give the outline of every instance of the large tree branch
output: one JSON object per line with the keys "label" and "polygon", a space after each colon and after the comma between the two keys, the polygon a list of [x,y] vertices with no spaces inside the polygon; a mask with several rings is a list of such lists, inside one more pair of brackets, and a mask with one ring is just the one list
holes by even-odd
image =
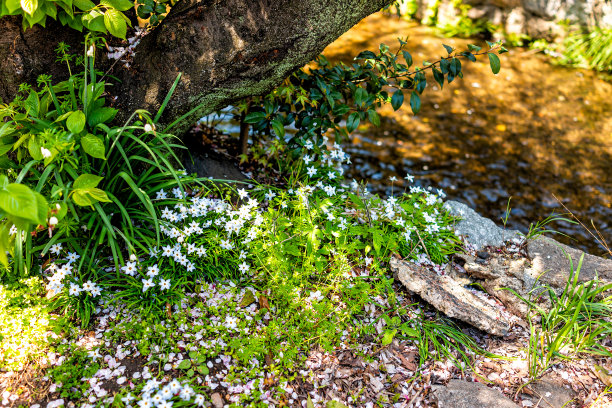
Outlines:
{"label": "large tree branch", "polygon": [[[265,94],[276,86],[293,71],[309,62],[329,44],[366,16],[379,10],[392,0],[182,0],[177,4],[159,27],[144,38],[137,47],[134,60],[129,70],[116,65],[113,74],[123,81],[110,91],[118,97],[115,102],[125,116],[142,107],[154,113],[158,110],[179,72],[184,74],[162,118],[163,125],[188,112],[193,111],[174,132],[179,133],[202,116],[248,96]],[[35,79],[36,75],[50,71],[55,57],[53,51],[59,41],[66,41],[77,46],[83,35],[51,21],[52,29],[38,27],[21,32],[18,18],[3,17],[0,22],[0,97],[6,101],[12,99],[20,82]]]}
{"label": "large tree branch", "polygon": [[311,61],[329,44],[366,16],[381,9],[389,0],[184,0],[176,5],[160,27],[145,38],[138,47],[131,74],[125,77],[118,103],[129,111],[142,107],[154,112],[158,109],[179,72],[183,73],[181,82],[162,119],[163,124],[198,107],[185,121],[181,130],[203,116],[247,96],[264,94],[270,91],[293,71]]}

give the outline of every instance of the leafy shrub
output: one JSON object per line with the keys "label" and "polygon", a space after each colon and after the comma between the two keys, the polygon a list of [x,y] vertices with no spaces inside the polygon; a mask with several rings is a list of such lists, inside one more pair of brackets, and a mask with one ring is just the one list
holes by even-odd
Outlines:
{"label": "leafy shrub", "polygon": [[[497,55],[507,51],[500,43],[488,43],[489,49],[483,51],[479,46],[471,45],[464,51],[457,51],[445,44],[447,56],[431,63],[425,62],[423,68],[413,66],[412,56],[405,48],[407,42],[400,40],[400,46],[394,53],[383,43],[378,52],[362,51],[356,58],[357,62],[349,66],[342,63],[332,65],[323,57],[319,57],[316,68],[302,69],[293,74],[280,86],[268,95],[249,99],[238,104],[236,116],[243,116],[243,121],[252,126],[253,133],[261,139],[275,136],[280,142],[281,147],[275,150],[285,153],[290,159],[299,157],[300,149],[308,143],[322,148],[325,135],[333,135],[338,142],[357,129],[361,123],[368,121],[375,125],[380,125],[380,118],[376,110],[388,102],[397,111],[405,103],[405,92],[410,92],[409,105],[415,115],[421,108],[420,96],[427,87],[426,71],[432,71],[434,80],[441,86],[463,76],[461,59],[476,61],[477,56],[485,54],[489,57],[494,74],[499,73],[500,63]],[[294,128],[293,132],[287,133],[288,126]]]}
{"label": "leafy shrub", "polygon": [[[7,216],[0,224],[4,231],[12,229],[14,245],[3,237],[0,252],[10,250],[13,257],[13,270],[15,275],[27,275],[33,268],[35,254],[58,253],[61,246],[73,253],[70,264],[76,271],[85,273],[80,278],[83,282],[96,274],[100,258],[111,255],[116,266],[123,264],[124,249],[147,248],[159,239],[159,222],[154,204],[148,196],[159,188],[183,187],[182,175],[174,169],[179,162],[174,150],[182,147],[174,136],[156,131],[154,121],[147,111],[135,111],[123,126],[109,125],[117,113],[116,109],[105,106],[105,89],[108,85],[94,67],[95,38],[89,37],[92,45],[86,57],[74,59],[63,45],[59,49],[60,59],[66,63],[69,70],[83,68],[82,72],[72,75],[66,81],[53,85],[47,76],[40,76],[37,90],[25,85],[12,103],[0,106],[0,115],[4,120],[0,133],[2,140],[0,162],[9,175],[1,180],[0,207]],[[10,197],[12,209],[7,207],[1,197]],[[34,212],[33,202],[39,204]],[[9,185],[8,177],[15,182]]]}
{"label": "leafy shrub", "polygon": [[80,31],[84,28],[93,32],[109,33],[114,36],[125,39],[127,30],[127,26],[131,26],[131,22],[123,12],[133,8],[133,2],[128,0],[102,0],[96,3],[90,0],[0,0],[0,16],[19,15],[23,17],[23,25],[24,29],[38,24],[44,27],[48,17],[59,21],[63,24]]}

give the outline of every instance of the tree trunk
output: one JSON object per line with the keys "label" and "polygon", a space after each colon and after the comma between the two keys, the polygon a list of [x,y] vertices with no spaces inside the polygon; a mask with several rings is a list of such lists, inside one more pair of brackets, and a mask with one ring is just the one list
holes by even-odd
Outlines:
{"label": "tree trunk", "polygon": [[[136,48],[136,54],[129,70],[116,65],[112,73],[123,81],[110,90],[117,98],[115,105],[122,108],[123,119],[136,109],[143,108],[153,113],[157,112],[178,74],[182,72],[182,78],[162,117],[161,124],[165,126],[180,116],[186,116],[173,132],[180,134],[198,119],[205,115],[248,96],[265,94],[271,90],[293,71],[309,62],[329,44],[363,18],[389,4],[390,0],[181,0],[171,11],[160,26],[145,37]],[[34,79],[37,74],[48,72],[55,58],[53,51],[59,40],[78,45],[79,33],[52,23],[53,30],[38,27],[21,32],[19,20],[13,17],[3,17],[0,21],[0,59],[0,97],[9,102],[15,94],[19,82]]]}

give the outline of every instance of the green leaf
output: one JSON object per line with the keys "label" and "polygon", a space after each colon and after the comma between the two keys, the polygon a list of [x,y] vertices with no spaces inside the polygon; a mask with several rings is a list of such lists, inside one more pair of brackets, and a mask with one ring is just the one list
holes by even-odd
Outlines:
{"label": "green leaf", "polygon": [[307,400],[306,408],[315,408],[315,406],[310,396],[311,395],[308,395]]}
{"label": "green leaf", "polygon": [[22,7],[21,6],[20,0],[6,0],[6,6],[9,12],[9,13],[13,13]]}
{"label": "green leaf", "polygon": [[86,121],[85,115],[82,111],[78,110],[71,113],[68,117],[66,121],[66,125],[69,131],[75,134],[79,133],[84,129]]}
{"label": "green leaf", "polygon": [[376,55],[371,51],[363,51],[357,55],[358,56],[354,58],[357,60],[358,59],[376,59]]}
{"label": "green leaf", "polygon": [[368,96],[368,92],[362,87],[357,87],[354,94],[354,99],[356,106],[360,106],[367,100]]}
{"label": "green leaf", "polygon": [[420,111],[421,105],[421,101],[419,96],[416,92],[412,92],[411,94],[410,101],[410,105],[412,110],[415,115]]}
{"label": "green leaf", "polygon": [[88,134],[81,138],[81,144],[85,152],[94,158],[105,159],[105,146],[101,138],[92,134]]}
{"label": "green leaf", "polygon": [[[104,22],[104,15],[100,11],[96,10],[91,10],[90,12],[82,17],[82,21],[84,26],[91,31],[96,31],[106,33],[107,31]],[[88,117],[88,122],[90,120]]]}
{"label": "green leaf", "polygon": [[74,0],[73,2],[74,6],[81,10],[82,11],[88,11],[96,7],[96,5],[90,0]]}
{"label": "green leaf", "polygon": [[413,60],[411,54],[407,51],[402,51],[402,53],[408,67],[409,67],[413,64]]}
{"label": "green leaf", "polygon": [[112,35],[121,39],[125,39],[127,31],[127,24],[122,13],[116,9],[110,8],[105,11],[104,16],[104,22],[105,26]]}
{"label": "green leaf", "polygon": [[359,125],[360,121],[359,113],[355,112],[354,112],[348,116],[346,127],[347,127],[347,131],[350,133],[356,130]]}
{"label": "green leaf", "polygon": [[397,329],[392,329],[394,330],[386,330],[383,336],[382,342],[382,346],[386,346],[390,344],[391,344],[392,341],[397,332]]}
{"label": "green leaf", "polygon": [[38,7],[38,0],[20,0],[20,4],[22,9],[28,14],[32,16],[33,16]]}
{"label": "green leaf", "polygon": [[468,44],[468,50],[472,52],[477,52],[481,50],[482,48],[478,46],[472,44]]}
{"label": "green leaf", "polygon": [[49,209],[48,204],[46,200],[40,193],[34,192],[36,198],[37,212],[37,224],[41,225],[45,225],[47,222],[47,217]]}
{"label": "green leaf", "polygon": [[86,189],[76,189],[72,191],[72,198],[75,203],[80,206],[90,206],[98,202],[111,202],[111,201],[105,191],[97,188],[90,188]]}
{"label": "green leaf", "polygon": [[377,112],[373,109],[369,109],[371,110],[368,110],[368,116],[371,123],[376,126],[380,126],[380,117]]}
{"label": "green leaf", "polygon": [[25,185],[13,183],[6,186],[4,190],[0,191],[0,208],[6,213],[12,216],[22,218],[33,221],[37,221],[37,215],[38,213],[36,197],[33,191]]}
{"label": "green leaf", "polygon": [[498,74],[500,71],[501,66],[500,61],[498,56],[492,53],[488,53],[491,69],[494,74]]}
{"label": "green leaf", "polygon": [[132,1],[126,0],[103,0],[99,3],[104,6],[109,7],[116,9],[120,11],[125,11],[130,9],[135,6],[134,5]]}
{"label": "green leaf", "polygon": [[432,68],[434,79],[440,86],[442,90],[444,83],[444,76],[441,71],[440,71],[434,67],[435,68]]}
{"label": "green leaf", "polygon": [[449,55],[451,55],[453,51],[453,48],[451,46],[444,44],[443,43],[443,47],[444,47],[448,54]]}
{"label": "green leaf", "polygon": [[246,115],[246,116],[244,120],[245,123],[257,123],[266,118],[266,114],[263,112],[251,112]]}
{"label": "green leaf", "polygon": [[178,368],[183,370],[187,370],[191,368],[192,364],[190,360],[183,360],[179,363]]}
{"label": "green leaf", "polygon": [[404,101],[404,95],[402,90],[397,90],[397,91],[393,93],[391,100],[391,104],[394,110],[396,110],[400,109]]}
{"label": "green leaf", "polygon": [[96,126],[101,123],[106,123],[112,120],[116,115],[118,111],[117,109],[109,107],[103,107],[94,110],[88,115],[87,120],[88,124],[92,129]]}
{"label": "green leaf", "polygon": [[201,365],[197,366],[197,371],[202,375],[208,375],[209,373],[209,368],[205,365]]}
{"label": "green leaf", "polygon": [[74,181],[73,186],[74,189],[86,189],[93,188],[97,187],[100,182],[104,177],[97,176],[92,174],[86,174],[81,175]]}
{"label": "green leaf", "polygon": [[32,158],[41,162],[44,158],[41,151],[41,146],[38,137],[31,137],[28,142],[28,150]]}
{"label": "green leaf", "polygon": [[280,120],[276,119],[271,120],[271,125],[274,131],[279,138],[283,138],[285,134],[285,129],[283,125]]}

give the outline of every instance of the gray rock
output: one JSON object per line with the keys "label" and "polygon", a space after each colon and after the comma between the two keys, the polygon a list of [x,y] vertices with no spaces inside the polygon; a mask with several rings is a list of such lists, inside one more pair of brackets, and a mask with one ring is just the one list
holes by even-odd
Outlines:
{"label": "gray rock", "polygon": [[458,281],[449,276],[440,276],[435,272],[411,263],[406,262],[393,257],[390,262],[390,266],[400,281],[409,291],[417,294],[427,302],[448,316],[463,321],[488,333],[499,336],[507,335],[510,325],[501,315],[499,309],[486,302],[467,289]]}
{"label": "gray rock", "polygon": [[568,403],[574,399],[576,393],[572,390],[563,386],[561,382],[552,378],[549,376],[544,376],[543,378],[528,386],[533,393],[533,395],[524,394],[522,399],[529,399],[534,405],[538,404],[539,407],[544,408],[560,408],[570,406],[572,405]]}
{"label": "gray rock", "polygon": [[539,238],[527,241],[527,251],[532,261],[532,265],[529,272],[530,276],[539,276],[539,282],[550,286],[556,289],[562,290],[568,280],[572,275],[572,264],[573,269],[577,269],[580,258],[584,253],[584,258],[578,277],[579,282],[589,281],[597,278],[606,283],[612,282],[612,260],[602,258],[585,253],[583,251],[567,246],[547,237],[540,236]]}
{"label": "gray rock", "polygon": [[439,408],[517,408],[519,406],[513,402],[499,391],[492,389],[481,383],[472,382],[468,382],[461,380],[451,380],[446,386],[436,385],[432,386],[432,398]]}
{"label": "gray rock", "polygon": [[515,230],[506,230],[497,226],[493,221],[478,214],[472,209],[463,203],[449,200],[443,205],[452,215],[463,218],[455,226],[456,233],[466,238],[467,242],[475,246],[477,250],[487,246],[500,247],[507,241],[520,237],[519,232]]}

